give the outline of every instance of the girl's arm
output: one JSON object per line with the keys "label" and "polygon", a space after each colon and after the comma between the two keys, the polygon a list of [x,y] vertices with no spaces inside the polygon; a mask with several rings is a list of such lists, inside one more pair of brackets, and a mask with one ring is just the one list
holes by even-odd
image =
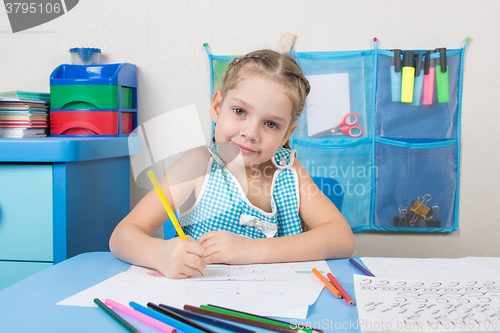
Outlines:
{"label": "girl's arm", "polygon": [[317,187],[303,166],[296,159],[293,165],[298,174],[300,190],[300,202],[299,215],[311,230],[297,235],[264,239],[251,239],[228,232],[210,232],[200,237],[199,241],[205,248],[205,255],[208,263],[218,263],[241,264],[304,261],[351,257],[355,247],[355,239],[350,227],[342,215],[335,206]]}
{"label": "girl's arm", "polygon": [[[111,252],[118,258],[129,263],[148,267],[158,270],[168,277],[173,278],[182,278],[197,274],[199,269],[204,269],[206,264],[203,258],[204,249],[198,242],[190,237],[188,242],[177,237],[167,240],[152,237],[153,233],[168,220],[168,215],[155,190],[153,188],[117,226],[112,235],[109,243]],[[209,160],[209,154],[205,147],[200,147],[187,152],[173,164],[159,182],[167,199],[173,210],[184,203],[203,180]]]}

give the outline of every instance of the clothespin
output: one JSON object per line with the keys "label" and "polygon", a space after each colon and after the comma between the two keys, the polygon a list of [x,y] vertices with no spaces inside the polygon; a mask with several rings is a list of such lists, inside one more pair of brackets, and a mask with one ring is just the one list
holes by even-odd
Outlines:
{"label": "clothespin", "polygon": [[290,52],[294,42],[295,36],[294,34],[289,32],[285,32],[283,36],[283,37],[279,52],[281,53],[285,53]]}

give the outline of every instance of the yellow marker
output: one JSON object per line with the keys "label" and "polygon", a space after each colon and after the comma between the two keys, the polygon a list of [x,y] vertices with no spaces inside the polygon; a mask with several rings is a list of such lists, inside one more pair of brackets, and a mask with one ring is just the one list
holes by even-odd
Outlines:
{"label": "yellow marker", "polygon": [[414,82],[415,70],[415,51],[405,51],[403,56],[402,79],[401,98],[401,102],[406,103],[412,103],[413,99]]}
{"label": "yellow marker", "polygon": [[[182,229],[177,219],[166,198],[161,188],[152,171],[148,171],[147,174],[149,176],[150,180],[154,187],[163,204],[172,223],[180,238],[184,240],[188,240]],[[202,276],[203,274],[200,269],[199,271]]]}

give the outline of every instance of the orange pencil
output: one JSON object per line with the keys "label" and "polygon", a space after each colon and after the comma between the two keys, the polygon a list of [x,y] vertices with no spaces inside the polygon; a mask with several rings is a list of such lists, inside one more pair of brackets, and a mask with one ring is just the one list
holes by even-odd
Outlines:
{"label": "orange pencil", "polygon": [[341,298],[342,296],[342,295],[324,276],[315,268],[313,268],[312,271],[325,285],[337,298]]}
{"label": "orange pencil", "polygon": [[349,296],[334,277],[331,273],[327,273],[327,276],[336,288],[339,290],[343,297],[349,305],[349,306],[353,306],[355,303]]}

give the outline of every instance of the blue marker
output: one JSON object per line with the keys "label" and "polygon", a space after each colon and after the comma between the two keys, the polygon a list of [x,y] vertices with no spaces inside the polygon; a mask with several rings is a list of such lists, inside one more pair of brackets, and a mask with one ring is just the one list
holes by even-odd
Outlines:
{"label": "blue marker", "polygon": [[394,56],[391,60],[390,72],[391,74],[391,92],[392,102],[401,102],[401,86],[402,82],[401,61],[401,49],[393,49]]}
{"label": "blue marker", "polygon": [[422,59],[423,57],[423,53],[418,53],[416,57],[415,77],[414,80],[413,101],[410,105],[416,105],[416,106],[420,105],[420,102],[423,88],[424,76],[424,68]]}

